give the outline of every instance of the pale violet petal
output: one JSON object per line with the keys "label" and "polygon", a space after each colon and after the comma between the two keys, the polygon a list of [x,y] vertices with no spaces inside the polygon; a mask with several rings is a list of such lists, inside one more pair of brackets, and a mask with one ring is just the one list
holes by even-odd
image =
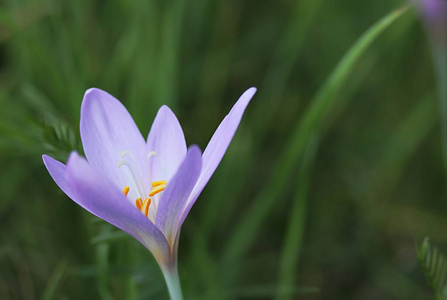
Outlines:
{"label": "pale violet petal", "polygon": [[205,150],[202,157],[202,171],[197,183],[192,192],[184,211],[180,224],[181,225],[195,202],[209,180],[219,164],[229,145],[238,127],[245,110],[250,101],[256,92],[256,88],[250,88],[241,96],[226,117],[222,121],[212,137]]}
{"label": "pale violet petal", "polygon": [[55,182],[59,187],[67,196],[71,198],[73,197],[73,193],[71,191],[67,186],[65,176],[66,178],[66,165],[58,161],[47,155],[43,155],[42,157],[44,164],[46,167],[50,175]]}
{"label": "pale violet petal", "polygon": [[156,217],[156,225],[165,235],[170,245],[173,245],[181,225],[180,222],[184,208],[191,193],[201,173],[202,165],[201,150],[196,146],[191,146],[189,149],[185,159],[181,164],[173,178],[169,182],[160,199]]}
{"label": "pale violet petal", "polygon": [[147,146],[147,152],[154,151],[157,155],[150,158],[151,170],[151,181],[165,180],[169,181],[173,177],[186,155],[187,150],[185,138],[181,127],[178,120],[173,112],[168,107],[164,105],[159,110],[153,123],[148,137]]}
{"label": "pale violet petal", "polygon": [[169,248],[166,240],[163,234],[135,207],[130,204],[117,186],[106,177],[89,166],[88,162],[77,154],[72,152],[66,166],[48,156],[43,156],[44,162],[51,176],[61,189],[75,202],[89,212],[131,235],[151,251],[159,263],[163,264],[167,262],[169,258]]}
{"label": "pale violet petal", "polygon": [[[106,92],[95,88],[91,88],[85,94],[81,108],[81,118],[80,131],[85,154],[90,165],[110,179],[118,186],[122,189],[127,185],[131,187],[130,194],[132,198],[144,197],[142,187],[147,180],[144,164],[145,160],[145,141],[132,118],[122,103]],[[129,161],[134,172],[140,181],[141,193],[137,194],[137,187],[134,183],[134,180],[126,166],[118,167],[118,163],[123,159]],[[123,151],[128,151],[129,155],[122,157]]]}

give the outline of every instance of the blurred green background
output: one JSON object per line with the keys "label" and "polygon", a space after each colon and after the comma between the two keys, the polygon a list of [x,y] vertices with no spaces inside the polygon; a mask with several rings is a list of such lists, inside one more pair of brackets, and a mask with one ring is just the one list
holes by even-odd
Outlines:
{"label": "blurred green background", "polygon": [[72,148],[82,152],[79,136],[80,103],[86,89],[99,86],[125,103],[145,137],[158,108],[166,103],[179,117],[189,144],[198,144],[203,150],[212,133],[243,91],[254,85],[259,91],[249,106],[227,154],[185,222],[180,240],[179,271],[186,299],[429,299],[431,292],[416,258],[416,245],[427,235],[442,250],[447,249],[447,213],[446,175],[443,161],[441,116],[438,96],[447,87],[437,85],[438,64],[415,6],[392,13],[408,3],[402,0],[276,1],[233,0],[111,1],[1,0],[0,17],[0,299],[164,299],[168,297],[162,275],[150,252],[128,236],[83,210],[61,192],[45,170],[40,156],[44,153],[65,161]]}

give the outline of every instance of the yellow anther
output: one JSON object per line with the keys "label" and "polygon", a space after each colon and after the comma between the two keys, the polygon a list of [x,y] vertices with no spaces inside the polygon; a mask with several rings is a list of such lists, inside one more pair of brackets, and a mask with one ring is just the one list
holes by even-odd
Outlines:
{"label": "yellow anther", "polygon": [[140,211],[143,204],[142,199],[140,198],[138,198],[135,202],[136,207],[137,207]]}
{"label": "yellow anther", "polygon": [[166,185],[167,183],[167,181],[163,180],[159,180],[161,181],[156,181],[152,182],[152,187],[156,187],[162,185]]}
{"label": "yellow anther", "polygon": [[152,189],[150,193],[149,194],[150,198],[151,197],[161,192],[166,188],[166,184],[162,184],[164,185],[160,185]]}
{"label": "yellow anther", "polygon": [[129,186],[125,186],[123,192],[124,195],[127,196],[130,189]]}
{"label": "yellow anther", "polygon": [[[152,183],[152,186],[151,191],[148,197],[144,199],[144,201],[140,198],[136,199],[135,201],[135,205],[147,218],[149,213],[149,208],[151,204],[152,200],[149,197],[151,197],[161,192],[165,189],[167,185],[167,181],[163,180],[159,180],[161,181],[156,181]],[[123,190],[123,195],[127,196],[130,190],[130,186],[125,186]]]}
{"label": "yellow anther", "polygon": [[150,198],[146,198],[140,210],[141,210],[146,217],[148,217],[149,209],[150,203],[151,205],[151,200]]}

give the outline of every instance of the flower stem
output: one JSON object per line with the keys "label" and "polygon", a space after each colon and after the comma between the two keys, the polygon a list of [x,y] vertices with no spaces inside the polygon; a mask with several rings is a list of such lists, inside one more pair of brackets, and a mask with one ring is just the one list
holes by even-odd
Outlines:
{"label": "flower stem", "polygon": [[178,273],[177,266],[172,267],[174,268],[165,269],[163,270],[163,274],[166,282],[170,297],[171,300],[183,300],[182,292]]}

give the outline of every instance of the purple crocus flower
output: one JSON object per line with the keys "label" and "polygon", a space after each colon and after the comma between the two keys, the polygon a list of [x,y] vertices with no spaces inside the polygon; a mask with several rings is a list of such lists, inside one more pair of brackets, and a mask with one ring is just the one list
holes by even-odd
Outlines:
{"label": "purple crocus flower", "polygon": [[240,122],[246,107],[257,90],[252,87],[244,93],[218,127],[202,155],[199,147],[194,145],[187,148],[182,128],[173,112],[166,106],[162,106],[158,111],[146,142],[126,108],[116,99],[108,93],[94,88],[85,93],[81,108],[80,132],[86,159],[74,152],[70,156],[66,165],[46,155],[42,155],[44,163],[54,181],[72,200],[91,213],[129,234],[151,251],[162,270],[172,299],[182,299],[177,270],[177,252],[180,229],[188,213],[216,169],[228,147]]}

